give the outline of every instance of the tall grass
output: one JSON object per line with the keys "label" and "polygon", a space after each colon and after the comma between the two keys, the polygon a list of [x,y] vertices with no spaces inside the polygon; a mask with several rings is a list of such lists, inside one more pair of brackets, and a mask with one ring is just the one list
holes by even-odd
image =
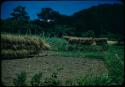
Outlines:
{"label": "tall grass", "polygon": [[123,84],[124,78],[124,48],[123,50],[124,46],[110,46],[110,49],[106,52],[105,53],[104,61],[106,64],[109,71],[109,74],[112,79],[112,83],[115,85],[119,85]]}
{"label": "tall grass", "polygon": [[77,85],[81,86],[85,86],[83,85],[88,86],[107,86],[111,84],[111,80],[108,74],[109,73],[102,73],[104,74],[96,75],[90,74],[84,77],[80,77],[82,78],[75,80],[77,81]]}
{"label": "tall grass", "polygon": [[42,39],[43,39],[51,45],[51,50],[56,51],[64,51],[68,48],[67,47],[68,42],[65,40],[61,38],[55,37],[50,37],[52,38],[48,37],[42,37]]}
{"label": "tall grass", "polygon": [[36,74],[32,77],[31,82],[30,82],[32,86],[39,86],[43,83],[41,81],[42,73],[41,71],[40,73]]}
{"label": "tall grass", "polygon": [[26,72],[22,72],[18,74],[17,73],[17,78],[16,78],[13,80],[13,84],[16,86],[26,86],[27,84],[26,79],[27,81],[27,76]]}

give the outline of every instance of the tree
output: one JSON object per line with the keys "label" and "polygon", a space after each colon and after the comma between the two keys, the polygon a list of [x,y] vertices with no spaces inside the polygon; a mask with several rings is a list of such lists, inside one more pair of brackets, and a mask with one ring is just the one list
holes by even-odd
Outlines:
{"label": "tree", "polygon": [[12,14],[11,12],[12,19],[14,19],[18,21],[29,21],[29,17],[25,9],[25,7],[19,5],[19,7],[18,5],[15,9],[14,7]]}
{"label": "tree", "polygon": [[[52,33],[54,29],[54,27],[56,24],[58,17],[59,19],[60,14],[56,11],[50,8],[42,8],[40,12],[37,14],[39,21],[37,21],[37,24],[41,27],[42,31],[46,33],[47,35],[49,33],[50,35]],[[51,32],[51,33],[50,33],[50,32]]]}
{"label": "tree", "polygon": [[37,14],[37,15],[39,19],[48,20],[48,19],[52,20],[56,20],[56,19],[60,14],[56,11],[50,8],[42,8],[40,13]]}
{"label": "tree", "polygon": [[19,26],[17,27],[18,29],[19,34],[20,33],[24,33],[28,30],[26,30],[26,26],[24,25],[27,25],[29,22],[30,17],[28,15],[25,9],[25,7],[18,5],[20,6],[18,6],[15,8],[14,8],[12,13],[11,14],[12,18],[11,19],[12,21],[16,21],[17,23],[18,24],[14,26]]}

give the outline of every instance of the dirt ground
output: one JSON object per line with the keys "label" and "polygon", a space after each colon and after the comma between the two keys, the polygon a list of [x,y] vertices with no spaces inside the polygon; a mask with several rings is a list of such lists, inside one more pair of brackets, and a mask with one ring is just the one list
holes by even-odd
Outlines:
{"label": "dirt ground", "polygon": [[55,71],[60,68],[61,70],[59,71],[58,78],[59,80],[64,81],[68,79],[73,79],[80,78],[78,77],[84,76],[91,72],[91,73],[96,74],[102,73],[106,71],[105,65],[102,60],[96,59],[79,58],[67,57],[56,56],[52,55],[52,51],[50,54],[51,55],[33,57],[31,58],[16,59],[8,60],[2,60],[2,83],[7,86],[12,86],[13,84],[13,80],[16,76],[16,74],[22,72],[22,71],[26,71],[28,77],[28,81],[30,81],[31,77],[35,74],[39,72],[43,72],[43,78],[50,76],[53,72],[57,72]]}

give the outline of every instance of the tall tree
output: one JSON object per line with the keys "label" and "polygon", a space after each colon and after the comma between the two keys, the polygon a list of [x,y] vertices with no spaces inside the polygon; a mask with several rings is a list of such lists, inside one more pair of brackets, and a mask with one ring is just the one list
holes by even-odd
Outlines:
{"label": "tall tree", "polygon": [[27,27],[26,26],[29,22],[30,17],[28,15],[26,11],[26,8],[22,6],[18,5],[20,6],[16,6],[18,7],[14,8],[12,14],[11,12],[12,19],[11,17],[12,21],[16,21],[17,23],[18,24],[14,26],[18,26],[18,32],[21,33],[25,33],[27,30],[26,31]]}
{"label": "tall tree", "polygon": [[55,20],[59,15],[60,14],[56,11],[50,8],[42,8],[40,13],[37,14],[37,15],[39,19],[48,20],[48,19]]}
{"label": "tall tree", "polygon": [[56,25],[58,20],[58,19],[60,15],[58,12],[50,8],[42,8],[40,12],[37,14],[39,21],[38,20],[37,25],[38,23],[41,28],[43,32],[51,34],[50,33],[50,32],[54,32],[55,23]]}
{"label": "tall tree", "polygon": [[29,18],[27,11],[26,13],[26,8],[22,6],[18,5],[20,6],[16,6],[18,7],[14,8],[12,14],[11,12],[12,19],[14,19],[20,21],[29,21],[30,16]]}

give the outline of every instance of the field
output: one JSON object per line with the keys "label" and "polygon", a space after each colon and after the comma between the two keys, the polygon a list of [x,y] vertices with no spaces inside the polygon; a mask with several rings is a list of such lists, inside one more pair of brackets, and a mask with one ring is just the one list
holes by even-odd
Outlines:
{"label": "field", "polygon": [[[17,74],[19,74],[22,72],[26,72],[27,77],[26,84],[27,85],[33,85],[31,84],[31,80],[34,75],[38,73],[42,73],[42,78],[41,76],[40,82],[36,80],[38,80],[38,76],[37,79],[33,82],[38,82],[36,85],[64,85],[62,86],[69,85],[78,85],[76,86],[85,85],[122,85],[123,83],[124,77],[124,46],[120,45],[107,45],[109,46],[101,45],[97,45],[93,46],[87,45],[75,45],[69,44],[66,40],[62,38],[52,37],[53,38],[41,36],[40,38],[44,41],[50,45],[50,49],[37,51],[39,53],[32,57],[25,57],[13,59],[14,58],[6,59],[2,59],[2,81],[3,85],[7,86],[11,86],[17,84],[18,86],[21,81],[22,80],[16,80],[16,83],[14,83],[14,79],[17,79]],[[53,73],[57,73],[53,75]]]}

